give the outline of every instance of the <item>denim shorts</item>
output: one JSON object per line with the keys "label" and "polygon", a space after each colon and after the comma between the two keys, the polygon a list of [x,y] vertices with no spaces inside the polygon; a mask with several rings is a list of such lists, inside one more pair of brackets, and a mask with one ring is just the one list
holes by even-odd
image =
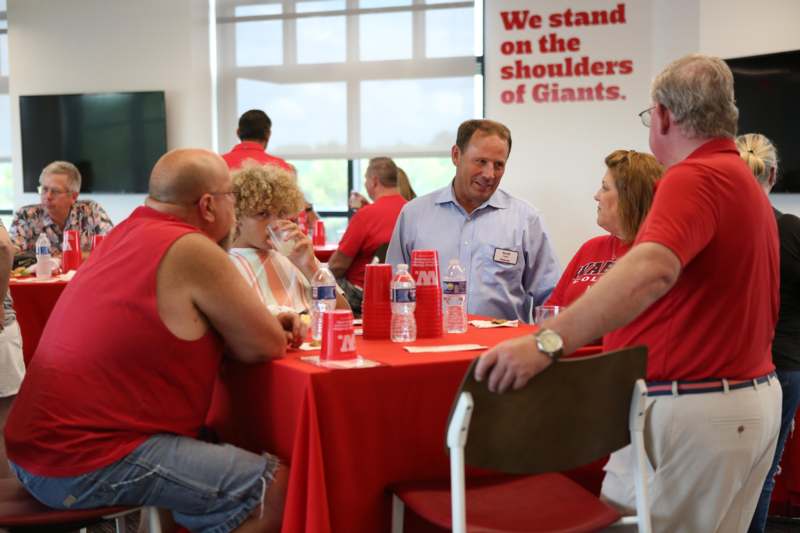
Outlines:
{"label": "denim shorts", "polygon": [[225,444],[212,444],[185,437],[160,433],[148,439],[127,456],[111,465],[92,472],[74,477],[48,477],[33,475],[11,462],[11,466],[22,483],[34,497],[50,507],[62,509],[74,509],[121,505],[147,505],[171,510],[176,522],[193,532],[214,533],[226,533],[240,526],[261,503],[280,463],[276,457],[266,454],[262,456]]}

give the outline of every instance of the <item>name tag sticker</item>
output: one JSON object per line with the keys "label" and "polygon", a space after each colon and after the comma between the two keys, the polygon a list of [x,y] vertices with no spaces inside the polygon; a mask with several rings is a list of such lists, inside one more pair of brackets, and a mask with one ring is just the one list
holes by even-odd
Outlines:
{"label": "name tag sticker", "polygon": [[493,258],[495,262],[500,263],[512,265],[517,265],[519,252],[511,250],[496,248],[494,252],[494,256]]}

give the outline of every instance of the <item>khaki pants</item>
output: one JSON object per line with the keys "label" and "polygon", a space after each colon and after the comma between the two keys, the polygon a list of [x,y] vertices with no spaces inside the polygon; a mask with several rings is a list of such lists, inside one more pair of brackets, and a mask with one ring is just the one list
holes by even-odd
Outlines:
{"label": "khaki pants", "polygon": [[[775,451],[781,414],[781,389],[777,378],[771,378],[769,382],[727,392],[648,398],[645,432],[645,446],[649,461],[648,482],[653,529],[657,532],[741,532],[747,530]],[[630,446],[613,453],[605,468],[606,472],[602,492],[604,498],[627,513],[635,513],[634,467],[636,462]]]}

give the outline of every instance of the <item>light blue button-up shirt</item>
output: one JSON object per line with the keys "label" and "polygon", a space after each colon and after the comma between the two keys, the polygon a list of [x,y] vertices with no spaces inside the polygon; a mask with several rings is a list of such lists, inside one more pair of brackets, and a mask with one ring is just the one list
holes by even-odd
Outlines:
{"label": "light blue button-up shirt", "polygon": [[499,189],[483,204],[468,214],[455,198],[451,182],[449,186],[413,200],[404,207],[395,226],[385,262],[395,265],[410,262],[411,252],[416,249],[434,249],[438,251],[441,275],[445,274],[449,260],[457,257],[467,273],[467,297],[469,313],[531,322],[532,308],[544,302],[558,281],[560,270],[538,212],[530,205]]}

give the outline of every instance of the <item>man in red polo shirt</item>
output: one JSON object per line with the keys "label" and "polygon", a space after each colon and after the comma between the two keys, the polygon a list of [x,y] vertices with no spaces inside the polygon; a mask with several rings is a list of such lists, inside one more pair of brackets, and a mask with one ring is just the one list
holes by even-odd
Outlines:
{"label": "man in red polo shirt", "polygon": [[[605,334],[606,349],[643,344],[648,345],[646,449],[650,463],[647,473],[654,531],[747,531],[776,447],[781,411],[781,392],[769,351],[778,313],[779,257],[777,227],[769,202],[739,156],[733,140],[738,118],[731,71],[721,59],[691,54],[672,63],[653,81],[651,107],[639,114],[650,131],[650,148],[667,169],[656,190],[653,205],[628,254],[590,290],[556,318],[545,322],[535,336],[521,337],[501,344],[483,354],[476,369],[476,379],[487,379],[489,389],[500,392],[521,386],[560,357]],[[626,511],[634,507],[635,458],[629,446],[610,456],[602,491],[606,500]]]}
{"label": "man in red polo shirt", "polygon": [[400,194],[397,184],[398,169],[393,160],[387,157],[377,157],[370,160],[365,175],[365,188],[373,203],[358,210],[351,220],[337,250],[329,260],[329,267],[339,281],[351,307],[355,313],[360,314],[366,264],[371,262],[378,248],[389,243],[397,219],[406,201]]}
{"label": "man in red polo shirt", "polygon": [[271,121],[267,114],[260,110],[254,109],[246,112],[240,117],[236,134],[241,142],[230,151],[222,156],[230,169],[239,169],[245,161],[252,160],[261,164],[272,164],[288,170],[294,170],[284,159],[267,154],[266,150],[271,134]]}

